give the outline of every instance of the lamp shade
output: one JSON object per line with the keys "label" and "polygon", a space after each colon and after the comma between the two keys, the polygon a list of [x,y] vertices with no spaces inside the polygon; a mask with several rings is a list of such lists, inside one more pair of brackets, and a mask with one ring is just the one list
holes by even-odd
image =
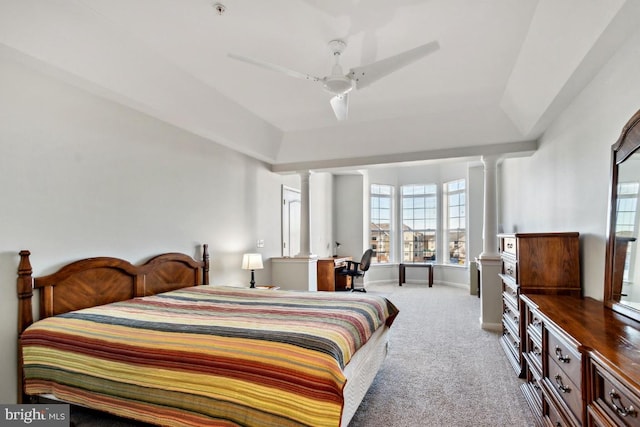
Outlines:
{"label": "lamp shade", "polygon": [[249,270],[262,269],[263,267],[262,257],[260,253],[248,253],[243,255],[242,264],[242,269]]}

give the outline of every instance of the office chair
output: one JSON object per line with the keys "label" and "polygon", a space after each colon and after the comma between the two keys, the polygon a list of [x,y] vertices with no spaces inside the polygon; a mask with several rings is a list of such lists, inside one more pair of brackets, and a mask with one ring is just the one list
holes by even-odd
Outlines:
{"label": "office chair", "polygon": [[[352,277],[351,291],[367,292],[364,286],[364,276],[367,270],[369,269],[373,253],[373,249],[368,249],[363,255],[359,262],[355,261],[346,261],[347,265],[344,269],[339,272],[341,275],[348,276]],[[362,288],[355,288],[355,278],[362,278]]]}

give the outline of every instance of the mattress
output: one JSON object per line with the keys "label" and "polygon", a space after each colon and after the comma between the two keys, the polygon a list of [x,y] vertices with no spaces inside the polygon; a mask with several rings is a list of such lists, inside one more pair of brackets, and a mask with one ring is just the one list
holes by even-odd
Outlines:
{"label": "mattress", "polygon": [[347,378],[343,393],[344,397],[344,405],[341,426],[347,426],[356,412],[363,399],[374,380],[376,375],[383,363],[389,351],[389,327],[386,326],[378,329],[368,341],[354,356],[344,370],[345,377]]}

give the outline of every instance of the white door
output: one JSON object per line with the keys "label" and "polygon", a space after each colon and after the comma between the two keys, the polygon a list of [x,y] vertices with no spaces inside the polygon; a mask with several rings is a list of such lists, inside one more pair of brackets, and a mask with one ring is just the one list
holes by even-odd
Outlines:
{"label": "white door", "polygon": [[301,191],[284,186],[282,188],[282,257],[292,257],[296,255],[300,252],[300,209],[301,205],[300,192]]}

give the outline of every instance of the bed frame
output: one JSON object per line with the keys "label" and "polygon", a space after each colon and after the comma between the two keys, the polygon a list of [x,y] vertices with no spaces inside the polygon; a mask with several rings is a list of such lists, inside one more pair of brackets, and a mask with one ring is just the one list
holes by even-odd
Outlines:
{"label": "bed frame", "polygon": [[23,331],[34,322],[32,298],[35,290],[39,297],[40,319],[72,311],[143,296],[147,296],[182,288],[209,284],[209,262],[208,245],[204,244],[202,251],[202,260],[198,261],[187,255],[179,253],[167,253],[156,256],[139,266],[121,259],[109,257],[100,257],[83,259],[64,266],[53,274],[33,278],[29,250],[21,250],[17,283],[18,305],[18,403],[28,403],[32,398],[24,394],[23,381],[22,351],[20,340]]}

